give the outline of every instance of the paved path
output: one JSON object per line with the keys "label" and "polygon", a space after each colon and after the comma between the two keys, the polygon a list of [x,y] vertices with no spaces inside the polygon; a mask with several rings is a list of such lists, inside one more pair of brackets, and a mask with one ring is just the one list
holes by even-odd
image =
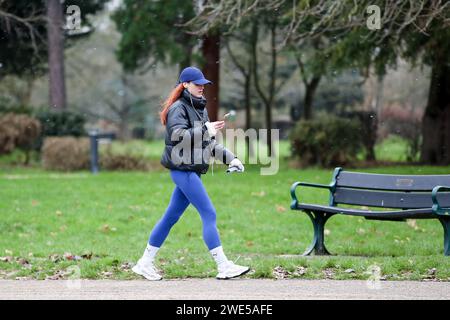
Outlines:
{"label": "paved path", "polygon": [[90,299],[158,299],[169,300],[173,299],[186,300],[227,300],[231,299],[248,300],[293,299],[297,300],[310,299],[387,299],[391,300],[414,299],[443,299],[450,300],[450,282],[381,281],[378,289],[370,288],[365,281],[305,280],[281,280],[241,279],[222,281],[211,279],[188,279],[186,280],[166,280],[155,282],[140,280],[121,281],[115,280],[82,280],[78,282],[70,282],[62,280],[0,280],[0,300],[13,299],[73,299],[77,300]]}

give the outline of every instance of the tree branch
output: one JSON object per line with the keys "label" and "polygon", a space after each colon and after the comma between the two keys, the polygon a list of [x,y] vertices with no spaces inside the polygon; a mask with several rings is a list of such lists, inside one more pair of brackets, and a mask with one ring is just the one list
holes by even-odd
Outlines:
{"label": "tree branch", "polygon": [[300,69],[301,77],[303,82],[306,88],[308,85],[308,81],[307,79],[305,67],[302,61],[300,56],[299,56],[297,52],[295,52],[294,55],[297,63]]}
{"label": "tree branch", "polygon": [[[36,37],[42,39],[38,33],[37,34],[35,27],[31,24],[34,22],[47,21],[46,16],[41,14],[35,14],[39,11],[33,10],[29,17],[23,18],[8,12],[0,9],[0,20],[6,27],[7,32],[11,34],[12,28],[12,22],[16,22],[16,23],[24,25],[28,30],[30,37],[32,46],[36,55],[38,52],[38,48],[36,42]],[[20,32],[16,29],[13,30],[17,33]],[[0,4],[4,3],[2,1]]]}
{"label": "tree branch", "polygon": [[233,53],[230,47],[229,42],[228,40],[225,40],[225,46],[230,57],[233,63],[240,71],[243,75],[244,77],[248,77],[249,75],[245,69],[244,66],[239,63],[237,58],[236,57]]}

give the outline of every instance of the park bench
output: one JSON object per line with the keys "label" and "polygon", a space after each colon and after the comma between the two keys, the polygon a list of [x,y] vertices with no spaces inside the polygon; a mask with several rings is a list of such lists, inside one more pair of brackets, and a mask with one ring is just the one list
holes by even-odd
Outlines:
{"label": "park bench", "polygon": [[[304,211],[312,221],[314,229],[314,237],[311,245],[302,255],[309,255],[313,250],[316,255],[325,255],[330,254],[324,244],[324,227],[329,218],[337,214],[359,216],[369,220],[404,221],[408,219],[439,219],[444,229],[444,255],[450,256],[450,175],[405,175],[375,174],[345,171],[341,168],[335,168],[331,183],[326,185],[303,182],[295,182],[291,187],[291,209]],[[328,189],[330,194],[328,205],[323,205],[299,202],[295,192],[297,187],[308,187]],[[350,205],[345,207],[338,207],[338,205]]]}

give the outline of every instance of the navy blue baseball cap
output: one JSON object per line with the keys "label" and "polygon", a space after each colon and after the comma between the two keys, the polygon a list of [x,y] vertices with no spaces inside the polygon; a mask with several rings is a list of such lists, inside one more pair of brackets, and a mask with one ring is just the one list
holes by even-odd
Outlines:
{"label": "navy blue baseball cap", "polygon": [[178,83],[188,82],[192,82],[195,84],[200,85],[211,84],[212,82],[206,79],[203,74],[201,70],[195,67],[188,67],[183,69],[181,73],[179,78]]}

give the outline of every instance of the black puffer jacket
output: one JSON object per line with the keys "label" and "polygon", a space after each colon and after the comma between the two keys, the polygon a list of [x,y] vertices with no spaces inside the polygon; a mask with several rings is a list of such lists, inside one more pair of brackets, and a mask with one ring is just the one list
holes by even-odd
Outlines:
{"label": "black puffer jacket", "polygon": [[185,89],[180,97],[169,109],[167,116],[165,140],[165,149],[161,158],[161,164],[168,169],[172,169],[188,171],[194,171],[201,174],[205,174],[208,170],[211,156],[218,158],[224,163],[228,165],[235,157],[235,155],[216,141],[214,137],[210,137],[205,123],[209,121],[206,105],[206,100],[203,98],[197,98],[193,96]]}

